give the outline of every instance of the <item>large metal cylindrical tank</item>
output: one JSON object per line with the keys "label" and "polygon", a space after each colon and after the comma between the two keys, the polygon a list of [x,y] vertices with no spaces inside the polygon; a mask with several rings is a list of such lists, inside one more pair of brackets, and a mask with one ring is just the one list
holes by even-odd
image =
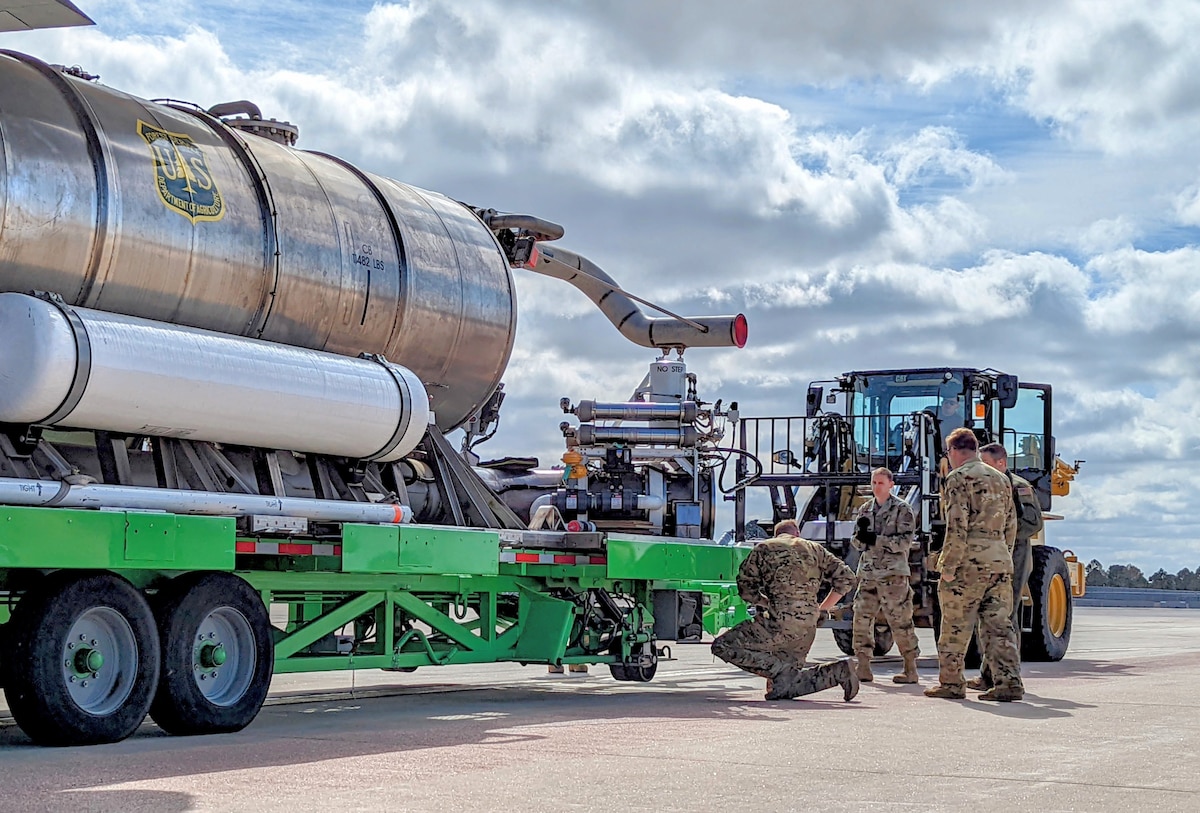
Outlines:
{"label": "large metal cylindrical tank", "polygon": [[4,293],[0,295],[0,423],[51,425],[180,438],[388,462],[411,454],[428,429],[427,394],[412,372],[392,363],[360,359],[105,312],[62,306],[22,294]]}
{"label": "large metal cylindrical tank", "polygon": [[515,298],[511,272],[494,235],[468,208],[448,198],[356,169],[337,158],[299,150],[233,129],[200,110],[181,105],[156,104],[67,75],[31,57],[0,50],[0,292],[50,291],[73,305],[346,355],[379,354],[414,371],[428,388],[438,427],[446,431],[464,422],[493,392],[507,364],[515,334]]}

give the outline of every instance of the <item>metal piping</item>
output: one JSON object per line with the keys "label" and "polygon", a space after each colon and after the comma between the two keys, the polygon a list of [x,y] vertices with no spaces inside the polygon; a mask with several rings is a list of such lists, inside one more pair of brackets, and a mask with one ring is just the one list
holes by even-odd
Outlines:
{"label": "metal piping", "polygon": [[538,273],[569,282],[590,298],[626,338],[641,346],[659,348],[710,347],[744,347],[747,336],[747,322],[744,315],[708,317],[684,317],[671,314],[668,318],[646,316],[635,302],[635,298],[623,291],[611,277],[585,257],[559,247],[550,247],[539,244],[536,253],[525,267]]}
{"label": "metal piping", "polygon": [[673,421],[683,423],[694,423],[698,415],[698,406],[695,401],[671,402],[602,402],[591,400],[584,400],[574,407],[565,404],[564,411],[575,414],[581,422],[590,422],[598,420],[641,421]]}
{"label": "metal piping", "polygon": [[248,100],[236,100],[217,104],[208,109],[207,113],[218,118],[222,118],[242,114],[252,119],[261,120],[262,116],[259,106]]}
{"label": "metal piping", "polygon": [[96,484],[72,485],[65,482],[0,478],[0,504],[90,509],[120,509],[220,516],[241,516],[260,515],[298,517],[320,522],[351,522],[388,524],[405,523],[412,521],[412,510],[408,505],[239,494]]}
{"label": "metal piping", "polygon": [[556,223],[532,215],[512,213],[500,213],[493,209],[469,209],[476,211],[482,221],[494,232],[504,229],[514,229],[528,232],[540,241],[551,241],[559,239],[566,233],[564,227]]}

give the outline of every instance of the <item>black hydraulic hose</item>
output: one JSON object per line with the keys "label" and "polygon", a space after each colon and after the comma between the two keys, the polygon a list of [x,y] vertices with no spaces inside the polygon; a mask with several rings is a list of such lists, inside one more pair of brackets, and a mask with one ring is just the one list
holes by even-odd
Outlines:
{"label": "black hydraulic hose", "polygon": [[[721,463],[717,481],[718,490],[723,494],[733,493],[746,487],[763,474],[764,468],[760,459],[755,455],[745,450],[729,447],[717,447],[705,450],[706,452],[727,453]],[[757,471],[736,482],[727,489],[722,485],[725,473],[732,454],[738,454],[748,458],[754,463]]]}

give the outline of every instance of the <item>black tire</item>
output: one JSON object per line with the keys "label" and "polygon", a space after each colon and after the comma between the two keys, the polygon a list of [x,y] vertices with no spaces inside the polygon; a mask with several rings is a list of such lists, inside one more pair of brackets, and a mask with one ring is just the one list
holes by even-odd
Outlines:
{"label": "black tire", "polygon": [[855,654],[853,646],[852,630],[848,629],[838,629],[836,628],[831,630],[835,642],[839,650],[845,655],[852,656]]}
{"label": "black tire", "polygon": [[647,666],[627,663],[623,664],[610,664],[610,672],[615,680],[631,682],[649,682],[654,678],[657,668],[657,659],[651,665]]}
{"label": "black tire", "polygon": [[1042,545],[1034,545],[1031,549],[1033,567],[1028,586],[1032,601],[1031,630],[1021,636],[1021,655],[1025,662],[1051,662],[1061,660],[1067,652],[1071,634],[1073,611],[1069,572],[1065,559],[1059,549]]}
{"label": "black tire", "polygon": [[[876,624],[874,630],[873,657],[882,657],[888,654],[894,645],[893,635],[890,627],[885,624]],[[853,646],[853,637],[852,630],[834,628],[832,632],[837,646],[844,654],[851,656],[855,654]]]}
{"label": "black tire", "polygon": [[176,735],[227,733],[241,730],[255,718],[265,699],[274,670],[273,641],[268,613],[259,595],[242,579],[224,572],[180,576],[162,589],[154,606],[162,645],[162,668],[150,715],[163,730]]}
{"label": "black tire", "polygon": [[893,634],[889,626],[876,625],[874,632],[874,639],[873,655],[876,657],[882,657],[888,654],[894,646],[894,641]]}
{"label": "black tire", "polygon": [[150,706],[159,675],[159,642],[150,607],[141,593],[124,579],[108,573],[81,574],[61,571],[52,575],[18,602],[8,626],[8,648],[2,665],[4,690],[13,717],[24,732],[38,744],[59,746],[113,743],[130,736],[143,721]]}
{"label": "black tire", "polygon": [[[647,667],[639,662],[617,662],[609,664],[610,673],[615,680],[626,682],[650,682],[656,674],[658,659],[651,644],[649,650],[651,661]],[[611,655],[620,655],[620,642],[614,642],[609,651]]]}

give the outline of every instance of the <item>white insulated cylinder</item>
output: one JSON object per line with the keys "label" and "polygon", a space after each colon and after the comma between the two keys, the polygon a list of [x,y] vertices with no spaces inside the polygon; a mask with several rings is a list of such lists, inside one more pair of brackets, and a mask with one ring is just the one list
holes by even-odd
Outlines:
{"label": "white insulated cylinder", "polygon": [[411,370],[380,360],[356,358],[87,309],[69,308],[26,294],[0,293],[0,423],[49,425],[196,440],[388,462],[402,458],[415,448],[429,426],[429,401],[423,384]]}

